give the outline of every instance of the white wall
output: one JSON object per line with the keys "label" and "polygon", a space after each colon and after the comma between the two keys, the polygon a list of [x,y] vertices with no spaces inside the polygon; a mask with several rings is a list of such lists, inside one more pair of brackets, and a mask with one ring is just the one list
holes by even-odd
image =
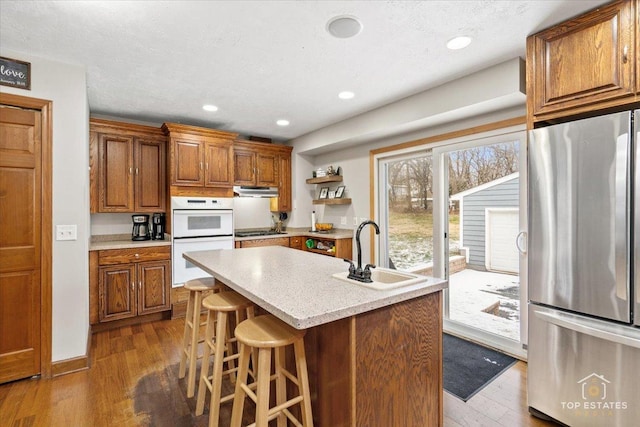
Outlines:
{"label": "white wall", "polygon": [[[370,195],[369,154],[371,150],[502,120],[525,115],[524,72],[524,63],[519,57],[504,63],[482,70],[446,84],[297,138],[288,143],[293,146],[293,158],[292,189],[295,202],[289,225],[297,227],[308,226],[311,211],[315,210],[320,220],[333,223],[338,228],[357,228],[352,224],[355,216],[358,223],[370,217]],[[316,185],[305,184],[306,179],[311,177],[314,169],[330,166],[341,167],[346,193],[344,197],[352,198],[352,205],[311,205]],[[361,235],[363,262],[370,262],[369,230]],[[347,218],[347,225],[341,225],[342,216]]]}
{"label": "white wall", "polygon": [[[52,101],[53,189],[53,236],[52,331],[52,361],[57,361],[86,355],[89,322],[88,289],[89,196],[88,151],[88,123],[89,111],[87,99],[85,69],[81,66],[60,63],[0,48],[0,55],[29,62],[31,63],[31,91],[0,86],[2,92]],[[55,225],[77,224],[78,241],[55,241]]]}

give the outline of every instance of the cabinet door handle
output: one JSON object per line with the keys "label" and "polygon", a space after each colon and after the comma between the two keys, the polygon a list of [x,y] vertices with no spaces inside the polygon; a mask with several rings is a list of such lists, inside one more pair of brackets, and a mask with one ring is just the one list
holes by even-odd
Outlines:
{"label": "cabinet door handle", "polygon": [[200,170],[204,169],[203,168],[203,162],[200,162],[199,166],[200,164]]}
{"label": "cabinet door handle", "polygon": [[131,287],[132,291],[135,291],[135,282],[131,282]]}
{"label": "cabinet door handle", "polygon": [[625,64],[628,62],[628,47],[626,44],[623,49],[623,55],[622,59]]}
{"label": "cabinet door handle", "polygon": [[135,174],[138,175],[139,173],[139,168],[136,167],[135,170]]}
{"label": "cabinet door handle", "polygon": [[129,170],[130,176],[133,172],[133,168],[130,167]]}
{"label": "cabinet door handle", "polygon": [[205,163],[205,168],[208,172],[209,169],[209,167],[208,163],[209,162]]}

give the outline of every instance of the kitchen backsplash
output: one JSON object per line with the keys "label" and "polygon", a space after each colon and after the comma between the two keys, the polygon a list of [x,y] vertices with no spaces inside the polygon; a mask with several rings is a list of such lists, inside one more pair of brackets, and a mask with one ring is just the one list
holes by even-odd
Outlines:
{"label": "kitchen backsplash", "polygon": [[234,229],[260,228],[273,227],[272,215],[270,211],[270,198],[260,198],[236,197],[234,200]]}
{"label": "kitchen backsplash", "polygon": [[91,236],[114,234],[131,234],[132,230],[132,214],[126,213],[99,213],[95,214],[91,214]]}

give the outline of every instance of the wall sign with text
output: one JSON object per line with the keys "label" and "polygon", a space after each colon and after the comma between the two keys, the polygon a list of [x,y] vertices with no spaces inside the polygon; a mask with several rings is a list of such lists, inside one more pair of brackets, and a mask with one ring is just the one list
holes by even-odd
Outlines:
{"label": "wall sign with text", "polygon": [[0,57],[0,84],[2,85],[14,87],[22,89],[30,90],[31,63],[4,57]]}

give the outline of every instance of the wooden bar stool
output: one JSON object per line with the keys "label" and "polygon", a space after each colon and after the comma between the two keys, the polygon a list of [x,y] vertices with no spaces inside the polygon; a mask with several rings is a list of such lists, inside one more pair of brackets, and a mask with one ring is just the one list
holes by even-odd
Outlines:
{"label": "wooden bar stool", "polygon": [[[264,315],[243,321],[236,327],[235,335],[240,345],[240,353],[238,377],[236,385],[231,421],[231,427],[241,427],[241,422],[245,396],[249,396],[256,404],[256,427],[267,427],[269,422],[277,417],[278,427],[287,426],[287,418],[297,426],[312,427],[313,423],[307,367],[304,346],[305,330],[298,330],[284,323],[272,315]],[[252,348],[258,348],[257,382],[250,385],[247,384],[249,361]],[[297,377],[285,369],[285,347],[293,343]],[[270,380],[275,380],[276,392],[276,406],[269,408]],[[298,395],[287,400],[287,378],[298,387]],[[302,422],[295,418],[288,408],[300,402]],[[275,375],[271,375],[271,350],[275,349]]]}
{"label": "wooden bar stool", "polygon": [[222,289],[221,285],[215,283],[214,277],[204,277],[191,280],[184,283],[184,288],[189,290],[189,295],[186,312],[182,352],[179,370],[179,378],[184,378],[186,373],[187,363],[188,361],[187,397],[193,397],[195,393],[196,365],[197,359],[201,357],[198,353],[198,344],[203,341],[200,338],[200,327],[205,324],[201,319],[201,305],[204,291],[218,292]]}
{"label": "wooden bar stool", "polygon": [[[248,318],[254,318],[254,308],[253,303],[234,291],[226,291],[207,296],[201,304],[208,310],[208,315],[204,340],[205,344],[202,362],[196,409],[196,415],[203,414],[206,391],[209,390],[211,394],[209,412],[209,427],[217,427],[219,422],[220,405],[234,398],[234,393],[221,397],[223,375],[229,375],[231,382],[235,382],[235,375],[238,369],[235,363],[239,356],[237,349],[237,341],[228,321],[228,314],[232,312],[236,314],[236,325]],[[209,357],[213,353],[213,372],[209,377]],[[227,363],[227,370],[224,370],[224,363]]]}

